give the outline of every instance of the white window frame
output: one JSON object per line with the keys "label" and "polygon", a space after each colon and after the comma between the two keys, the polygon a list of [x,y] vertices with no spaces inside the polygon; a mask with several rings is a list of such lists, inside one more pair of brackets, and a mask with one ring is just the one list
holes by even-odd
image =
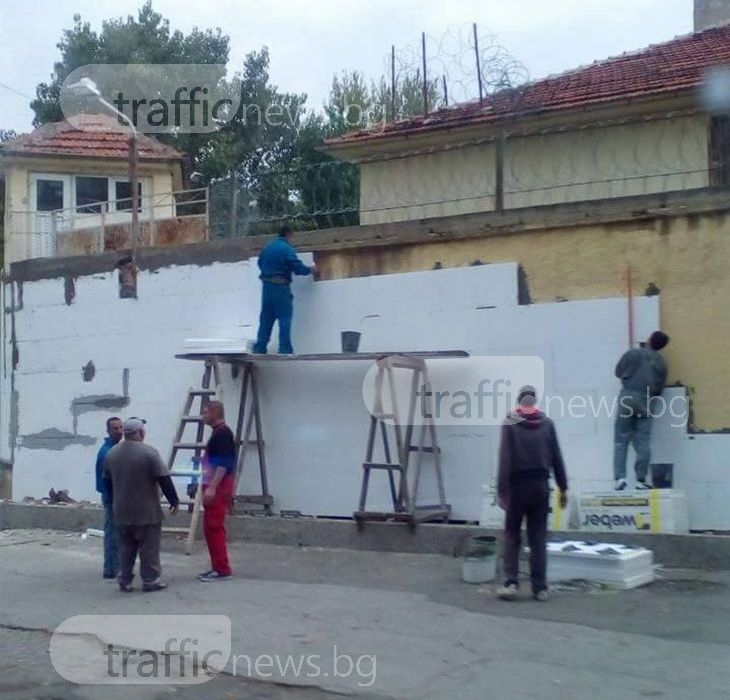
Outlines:
{"label": "white window frame", "polygon": [[[128,209],[117,209],[116,188],[116,182],[129,182],[129,176],[107,175],[103,175],[96,173],[73,173],[71,176],[71,185],[70,200],[75,216],[98,216],[101,214],[94,212],[77,212],[76,195],[76,178],[82,177],[97,178],[103,178],[107,180],[108,204],[107,213],[112,213],[131,214],[131,207]],[[139,180],[141,192],[140,199],[140,215],[144,217],[149,213],[149,204],[145,199],[149,199],[148,192],[149,186],[146,177],[140,177]]]}

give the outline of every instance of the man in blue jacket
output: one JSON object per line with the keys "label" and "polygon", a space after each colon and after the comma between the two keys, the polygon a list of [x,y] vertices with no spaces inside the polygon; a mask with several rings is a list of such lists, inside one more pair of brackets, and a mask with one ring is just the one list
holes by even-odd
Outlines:
{"label": "man in blue jacket", "polygon": [[266,245],[259,255],[258,264],[261,272],[260,277],[262,284],[262,302],[257,340],[253,348],[254,353],[265,354],[275,320],[279,322],[279,354],[290,354],[294,353],[291,341],[291,325],[293,313],[293,298],[290,288],[292,275],[312,275],[317,278],[316,266],[308,266],[301,262],[289,240],[293,232],[289,226],[283,226],[279,232],[278,238]]}
{"label": "man in blue jacket", "polygon": [[104,461],[109,450],[121,441],[123,433],[123,424],[121,419],[117,417],[111,417],[106,422],[107,435],[97,455],[95,471],[96,483],[96,489],[101,495],[101,499],[104,510],[104,546],[103,579],[115,579],[119,570],[116,530],[114,520],[112,505],[112,496],[109,491],[108,484],[103,477]]}

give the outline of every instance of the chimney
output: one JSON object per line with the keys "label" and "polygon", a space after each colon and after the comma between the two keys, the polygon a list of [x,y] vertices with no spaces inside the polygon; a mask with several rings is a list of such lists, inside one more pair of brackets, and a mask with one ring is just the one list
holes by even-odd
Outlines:
{"label": "chimney", "polygon": [[713,26],[726,24],[730,23],[730,0],[694,0],[694,31],[699,32]]}

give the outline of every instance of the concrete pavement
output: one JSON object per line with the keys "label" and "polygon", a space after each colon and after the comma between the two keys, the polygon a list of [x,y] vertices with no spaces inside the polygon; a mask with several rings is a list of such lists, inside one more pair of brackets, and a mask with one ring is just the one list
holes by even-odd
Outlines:
{"label": "concrete pavement", "polygon": [[[673,698],[726,698],[730,675],[727,665],[730,630],[726,623],[730,605],[730,573],[671,570],[652,586],[629,592],[595,590],[554,591],[549,603],[535,603],[528,598],[512,604],[494,600],[491,589],[461,583],[458,559],[449,556],[273,546],[235,543],[231,552],[237,575],[234,581],[200,585],[193,576],[208,564],[202,547],[187,558],[176,541],[166,540],[163,556],[164,577],[171,587],[165,592],[124,594],[100,579],[101,540],[72,534],[37,531],[0,531],[0,645],[2,697],[127,698],[324,698],[343,693],[369,698],[483,698],[492,693],[504,698],[593,698],[609,700],[650,697]],[[273,673],[255,683],[228,664],[227,672],[200,686],[158,687],[69,686],[56,676],[47,659],[48,642],[55,627],[71,616],[82,614],[226,614],[232,621],[232,655],[249,659],[318,657],[320,673],[315,677]],[[350,658],[353,670],[346,676],[346,662],[336,671],[334,654]],[[104,640],[119,643],[119,630],[107,629]]]}

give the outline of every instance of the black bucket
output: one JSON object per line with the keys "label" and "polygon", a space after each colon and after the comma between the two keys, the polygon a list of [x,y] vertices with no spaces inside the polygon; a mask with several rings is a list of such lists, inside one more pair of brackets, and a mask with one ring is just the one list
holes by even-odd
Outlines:
{"label": "black bucket", "polygon": [[655,464],[651,464],[651,472],[652,484],[655,489],[671,489],[673,486],[673,464],[669,463],[657,463]]}
{"label": "black bucket", "polygon": [[357,353],[361,334],[360,332],[350,331],[342,331],[341,335],[342,353]]}

